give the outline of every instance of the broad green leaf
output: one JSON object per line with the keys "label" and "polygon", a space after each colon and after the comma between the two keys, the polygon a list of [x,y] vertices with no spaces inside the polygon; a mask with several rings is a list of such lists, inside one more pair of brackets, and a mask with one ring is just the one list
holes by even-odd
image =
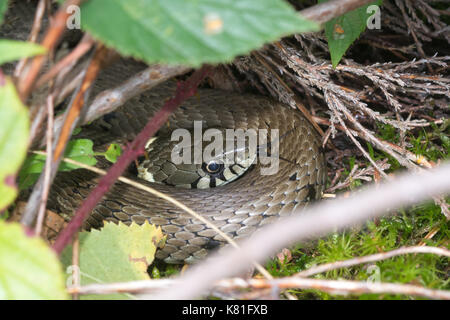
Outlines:
{"label": "broad green leaf", "polygon": [[[349,47],[360,35],[366,28],[369,18],[375,13],[367,8],[372,5],[381,5],[382,0],[379,0],[351,11],[341,16],[328,21],[325,25],[325,32],[327,39],[333,67],[336,67],[339,62]],[[329,0],[318,0],[319,3],[326,2]]]}
{"label": "broad green leaf", "polygon": [[19,187],[19,190],[24,190],[32,186],[39,178],[40,174],[38,173],[34,173],[24,174],[20,173],[19,175],[19,179],[18,183]]}
{"label": "broad green leaf", "polygon": [[121,155],[122,151],[120,145],[114,143],[110,145],[104,155],[107,160],[113,163],[114,163],[118,160],[116,159]]}
{"label": "broad green leaf", "polygon": [[26,152],[28,140],[29,126],[28,112],[27,107],[23,105],[18,96],[14,86],[10,80],[0,75],[0,211],[9,205],[15,198],[17,194],[17,189],[15,183],[15,177],[26,155]]}
{"label": "broad green leaf", "polygon": [[0,0],[0,26],[3,23],[4,15],[8,7],[8,1],[6,0]]}
{"label": "broad green leaf", "polygon": [[[93,230],[90,232],[82,232],[79,234],[80,248],[80,264],[79,268],[81,276],[81,284],[121,282],[150,279],[147,273],[147,268],[153,261],[156,249],[164,240],[161,229],[151,225],[147,222],[142,225],[138,225],[133,223],[129,226],[122,223],[116,224],[106,221],[104,227],[100,230]],[[130,298],[130,295],[120,294],[114,295],[92,295],[81,297],[88,299],[121,299]],[[63,264],[68,268],[71,264],[71,247],[67,247],[63,252],[61,257]]]}
{"label": "broad green leaf", "polygon": [[9,299],[67,299],[64,283],[64,278],[60,263],[57,257],[41,238],[37,237],[27,237],[22,227],[17,223],[7,223],[0,220],[0,300]]}
{"label": "broad green leaf", "polygon": [[[92,166],[98,163],[94,156],[95,154],[93,150],[93,142],[88,139],[76,139],[68,142],[64,157]],[[20,189],[24,189],[32,185],[38,178],[45,166],[46,156],[35,154],[31,154],[26,159],[19,174],[19,183]],[[63,161],[62,161],[59,168],[59,171],[71,171],[80,167]]]}
{"label": "broad green leaf", "polygon": [[27,42],[5,39],[0,39],[0,65],[4,63],[14,61],[22,58],[29,57],[37,55],[45,54],[47,49],[37,44],[31,42]]}
{"label": "broad green leaf", "polygon": [[285,35],[301,32],[318,30],[318,24],[302,18],[285,0],[130,0],[91,0],[83,4],[81,15],[82,27],[94,36],[123,54],[132,56],[150,63],[165,63],[198,66],[203,63],[216,63],[229,61],[237,55],[246,53],[261,46],[265,43],[274,41]]}

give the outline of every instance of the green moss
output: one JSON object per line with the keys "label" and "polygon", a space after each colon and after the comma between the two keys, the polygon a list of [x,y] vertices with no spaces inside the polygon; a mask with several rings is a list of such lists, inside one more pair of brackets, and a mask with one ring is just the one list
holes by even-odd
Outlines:
{"label": "green moss", "polygon": [[397,130],[391,125],[382,123],[378,123],[377,126],[378,131],[378,135],[381,139],[395,143],[399,142],[399,136]]}
{"label": "green moss", "polygon": [[[340,233],[335,233],[311,243],[293,248],[292,252],[293,258],[290,262],[281,264],[277,259],[269,261],[266,266],[270,273],[276,277],[289,276],[317,265],[393,250],[403,246],[413,246],[421,242],[430,230],[437,227],[438,231],[432,239],[425,241],[427,245],[448,247],[449,230],[447,221],[440,211],[439,207],[429,202],[411,208],[407,210],[399,210],[395,215],[367,222],[361,230],[351,230]],[[449,289],[450,285],[448,277],[448,258],[430,254],[408,254],[369,264],[358,265],[348,268],[341,268],[313,276],[319,279],[343,279],[359,281],[375,281],[410,284],[436,289]],[[415,297],[397,295],[375,294],[368,294],[344,296],[333,295],[316,290],[290,290],[301,299],[411,299]]]}
{"label": "green moss", "polygon": [[450,135],[449,121],[446,121],[439,127],[432,123],[431,130],[422,129],[417,136],[410,135],[409,141],[412,146],[408,149],[412,152],[417,155],[421,155],[425,156],[428,160],[436,161],[439,159],[447,159],[449,155],[450,147],[450,142],[449,133]]}
{"label": "green moss", "polygon": [[[392,215],[367,222],[362,228],[348,230],[341,233],[335,233],[311,243],[299,245],[292,249],[293,260],[282,264],[276,259],[269,261],[266,266],[273,276],[289,276],[317,265],[389,251],[405,246],[413,246],[423,243],[429,246],[449,247],[449,225],[440,208],[430,201],[410,208],[399,210]],[[320,279],[343,279],[361,281],[375,281],[410,284],[436,289],[450,289],[448,258],[430,254],[408,254],[369,264],[365,264],[334,270],[313,276]],[[411,152],[417,155],[421,155],[434,162],[448,158],[450,147],[450,120],[438,126],[434,125],[424,128],[419,128],[406,135],[406,148]],[[290,290],[301,299],[342,299],[343,296],[333,295],[316,290]],[[377,134],[381,139],[399,144],[400,139],[398,132],[391,125],[379,124],[377,128]],[[382,160],[386,158],[391,165],[389,172],[394,172],[401,168],[398,162],[388,155],[373,148],[370,144],[366,144],[369,155],[374,160]],[[365,159],[352,156],[346,159],[341,181],[345,181],[357,162],[360,167],[369,166],[369,162]],[[416,297],[380,294],[362,294],[343,297],[349,299],[421,299]],[[348,189],[353,190],[364,182],[357,179],[352,181]],[[437,231],[431,239],[424,239],[431,231]]]}

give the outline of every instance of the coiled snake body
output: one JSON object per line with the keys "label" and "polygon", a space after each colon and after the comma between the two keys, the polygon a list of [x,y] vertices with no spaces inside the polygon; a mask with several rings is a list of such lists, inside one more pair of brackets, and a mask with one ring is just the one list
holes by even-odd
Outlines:
{"label": "coiled snake body", "polygon": [[[320,197],[326,180],[326,174],[323,154],[319,151],[320,139],[310,124],[298,111],[265,97],[248,94],[240,94],[210,89],[199,89],[198,94],[184,102],[170,118],[169,123],[161,131],[170,131],[176,128],[192,129],[194,120],[201,120],[204,128],[279,129],[279,168],[277,173],[272,175],[261,175],[261,163],[257,162],[238,179],[225,185],[207,189],[185,189],[138,180],[177,199],[208,219],[231,237],[238,239],[249,235],[259,227],[291,213],[294,209]],[[157,257],[169,263],[194,262],[205,257],[211,248],[224,243],[222,237],[202,223],[178,208],[155,196],[119,182],[112,189],[87,219],[85,227],[100,227],[103,220],[142,223],[146,220],[161,227],[168,236],[165,247],[157,251]],[[93,138],[95,145],[107,145],[112,142],[132,140],[146,122],[175,91],[173,83],[159,86],[129,102],[112,114],[107,115],[82,130],[83,135]],[[93,174],[82,169],[60,174],[54,183],[49,202],[50,208],[65,213],[72,213],[99,179]],[[97,82],[106,82],[107,74]],[[110,77],[114,76],[117,71],[111,71]],[[137,179],[132,173],[126,174]]]}
{"label": "coiled snake body", "polygon": [[[228,235],[236,239],[250,235],[259,227],[291,213],[297,208],[312,200],[320,198],[326,179],[325,160],[320,150],[320,138],[310,124],[298,111],[268,98],[249,94],[241,94],[209,89],[199,89],[198,94],[184,102],[171,117],[168,125],[161,129],[162,133],[178,128],[192,129],[194,119],[202,121],[203,128],[234,129],[279,129],[279,168],[277,173],[272,175],[261,175],[261,163],[257,162],[239,178],[225,185],[207,189],[186,189],[152,183],[139,179],[141,183],[150,185],[154,188],[175,198],[208,219]],[[108,194],[96,207],[85,223],[85,228],[100,227],[104,220],[142,223],[147,220],[153,224],[161,226],[168,238],[163,249],[157,251],[156,257],[170,263],[192,263],[205,257],[211,248],[225,243],[216,232],[178,208],[157,197],[118,181]],[[128,102],[113,113],[104,116],[82,130],[81,135],[94,140],[94,145],[101,149],[113,142],[127,142],[135,137],[155,111],[163,105],[164,101],[173,95],[175,88],[173,83],[163,84]],[[99,180],[96,175],[82,168],[74,171],[59,173],[52,187],[47,207],[63,214],[72,214]],[[136,72],[136,63],[125,64],[121,62],[104,71],[96,82],[91,97],[102,90],[115,86]],[[9,29],[1,31],[8,36],[25,37],[29,29],[25,28],[23,32],[12,25]],[[132,172],[124,174],[138,179]],[[23,11],[33,12],[27,5]],[[22,21],[32,22],[31,17]]]}

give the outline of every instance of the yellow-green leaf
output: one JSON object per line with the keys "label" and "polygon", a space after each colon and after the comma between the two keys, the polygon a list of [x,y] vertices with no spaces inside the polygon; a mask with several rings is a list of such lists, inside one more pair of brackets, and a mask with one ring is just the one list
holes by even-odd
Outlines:
{"label": "yellow-green leaf", "polygon": [[[79,236],[80,246],[80,264],[79,268],[81,275],[81,284],[100,283],[123,282],[149,279],[147,268],[153,261],[156,249],[164,238],[161,229],[151,225],[147,222],[142,225],[138,225],[133,223],[129,226],[122,223],[116,224],[106,221],[104,227],[100,230],[93,230],[90,232],[81,232]],[[94,299],[123,299],[130,298],[131,295],[119,294],[113,295],[94,295],[84,296],[81,298]],[[63,264],[68,268],[71,264],[71,247],[67,247],[64,251],[62,255]]]}
{"label": "yellow-green leaf", "polygon": [[27,108],[21,103],[14,86],[10,80],[0,75],[0,211],[9,205],[15,198],[17,194],[17,188],[15,184],[15,177],[24,159],[26,154],[29,130],[29,121]]}
{"label": "yellow-green leaf", "polygon": [[47,50],[43,46],[30,42],[19,41],[6,39],[0,39],[0,65],[4,63],[13,61],[18,60],[22,58],[29,57],[37,55],[45,54]]}
{"label": "yellow-green leaf", "polygon": [[64,278],[60,263],[57,257],[54,253],[44,242],[41,238],[26,236],[22,227],[16,223],[7,223],[0,220],[0,300],[7,299],[66,299],[67,296],[64,284]]}
{"label": "yellow-green leaf", "polygon": [[121,155],[122,151],[120,145],[114,143],[110,145],[104,155],[107,160],[113,163],[115,163],[116,162],[118,157]]}

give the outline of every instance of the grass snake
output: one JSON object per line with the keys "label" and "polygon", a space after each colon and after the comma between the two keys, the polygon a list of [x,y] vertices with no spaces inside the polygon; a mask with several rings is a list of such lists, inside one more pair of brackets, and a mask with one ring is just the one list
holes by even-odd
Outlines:
{"label": "grass snake", "polygon": [[[213,89],[199,89],[197,95],[184,102],[170,118],[169,122],[159,132],[160,137],[168,136],[176,128],[192,129],[194,119],[202,122],[203,128],[232,129],[279,129],[279,171],[272,175],[261,175],[261,163],[252,164],[239,178],[227,184],[206,189],[193,188],[189,189],[148,182],[138,178],[131,170],[124,174],[175,198],[208,219],[232,238],[237,239],[250,235],[259,227],[290,214],[298,207],[320,197],[326,182],[326,168],[324,156],[320,150],[320,137],[299,111],[264,96],[235,93]],[[211,249],[225,244],[222,237],[201,222],[164,200],[120,182],[116,182],[112,189],[96,207],[85,223],[84,228],[99,228],[104,220],[142,223],[146,220],[161,227],[168,236],[165,246],[155,256],[169,263],[192,263],[204,258]],[[126,143],[135,137],[155,111],[163,105],[164,101],[172,96],[176,87],[174,82],[167,82],[131,100],[115,111],[104,116],[83,128],[79,136],[91,138],[99,150],[103,150],[112,142]],[[98,180],[97,175],[82,168],[74,171],[59,173],[52,187],[47,207],[69,217],[86,197]],[[91,96],[120,83],[145,66],[138,63],[121,61],[102,72],[95,84]],[[185,171],[183,167],[158,164],[159,157],[167,162],[167,151],[163,155],[153,152],[154,166],[162,170],[162,176],[177,170]],[[20,20],[18,28],[11,19],[9,32],[3,26],[3,36],[20,38],[19,33],[26,35],[29,31]],[[33,21],[30,13],[27,22]],[[100,166],[107,167],[106,163],[102,162]]]}

